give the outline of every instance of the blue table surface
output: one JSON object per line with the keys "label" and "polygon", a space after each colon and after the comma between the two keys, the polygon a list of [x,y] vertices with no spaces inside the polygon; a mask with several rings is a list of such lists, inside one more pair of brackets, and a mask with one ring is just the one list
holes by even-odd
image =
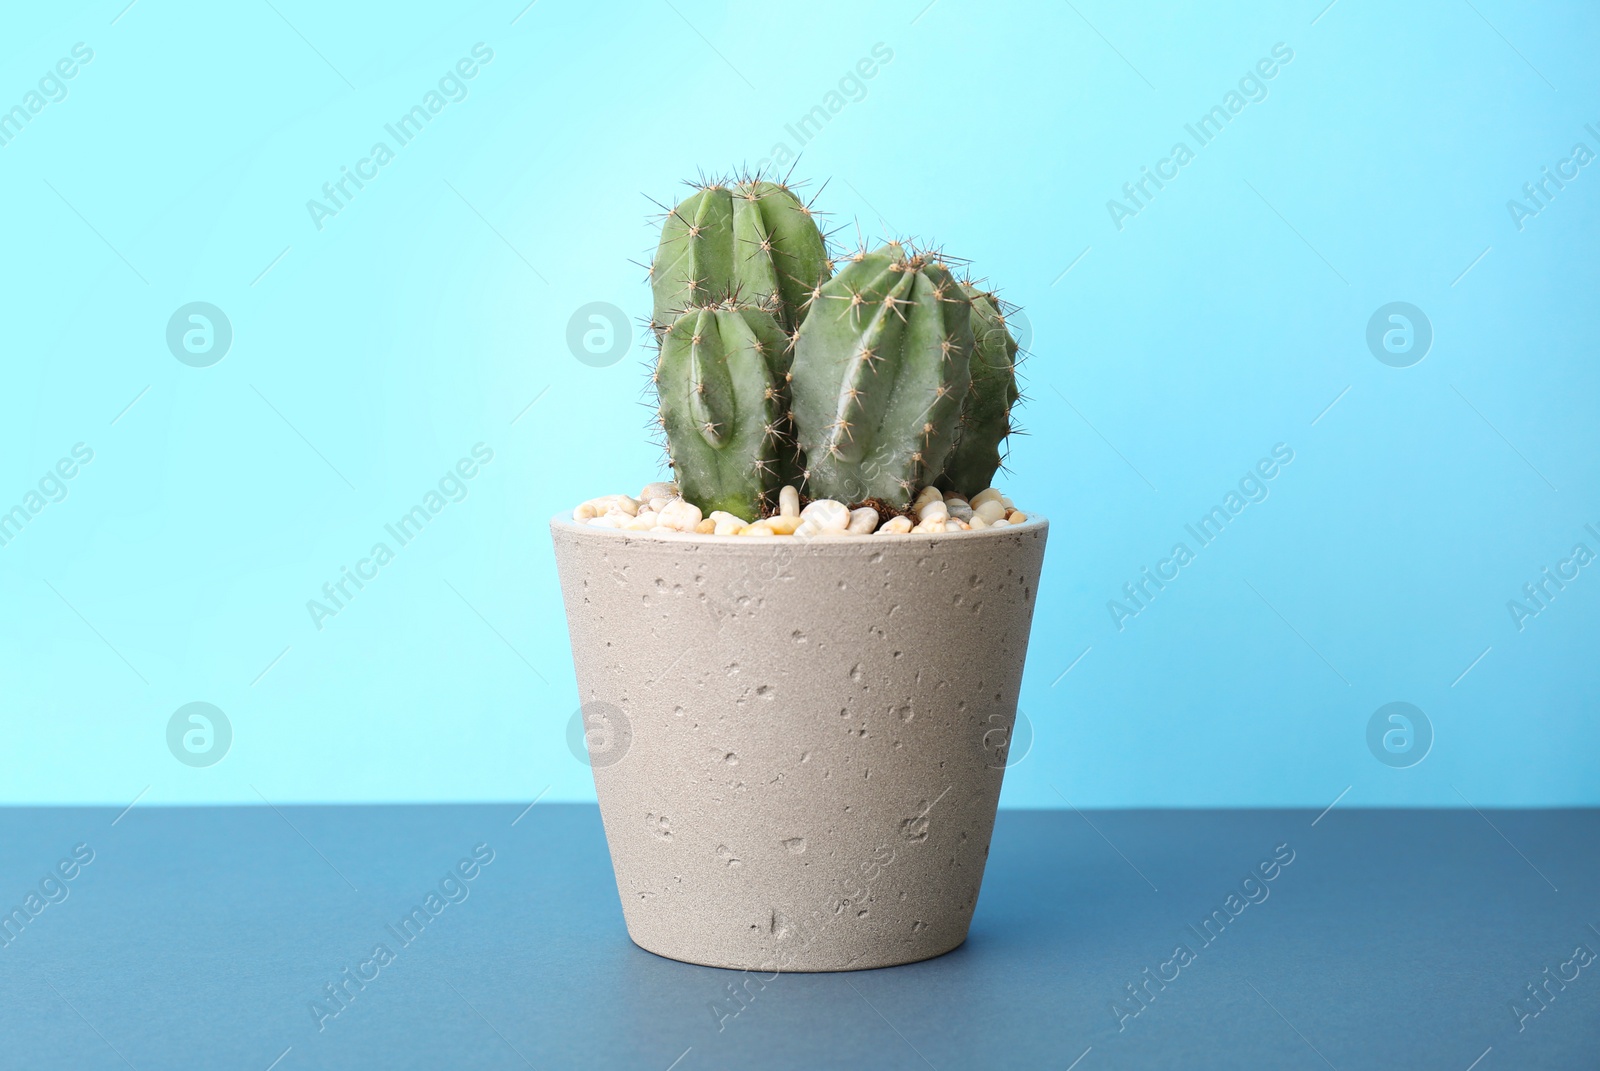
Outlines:
{"label": "blue table surface", "polygon": [[[1600,959],[1600,837],[1600,811],[1303,810],[1002,812],[969,941],[949,956],[903,967],[845,974],[760,977],[666,961],[628,941],[596,808],[545,804],[173,808],[13,808],[0,810],[0,909],[17,908],[0,948],[0,1068],[38,1069],[561,1068],[1031,1068],[1508,1069],[1600,1069]],[[394,931],[414,906],[422,915],[403,944]],[[471,880],[443,880],[478,849]],[[326,994],[344,981],[344,1003]]]}

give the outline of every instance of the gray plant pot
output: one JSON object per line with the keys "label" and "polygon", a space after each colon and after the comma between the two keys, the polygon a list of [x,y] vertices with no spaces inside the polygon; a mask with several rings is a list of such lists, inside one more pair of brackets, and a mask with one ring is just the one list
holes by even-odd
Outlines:
{"label": "gray plant pot", "polygon": [[581,525],[559,517],[551,523],[596,789],[629,936],[647,951],[696,964],[764,971],[849,971],[911,962],[943,954],[963,943],[976,904],[1004,773],[1047,533],[1043,518],[998,531],[814,539],[644,535]]}

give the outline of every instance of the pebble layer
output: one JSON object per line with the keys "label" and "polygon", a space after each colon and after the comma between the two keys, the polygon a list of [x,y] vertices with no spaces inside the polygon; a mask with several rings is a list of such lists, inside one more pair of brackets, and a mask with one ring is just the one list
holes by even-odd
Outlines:
{"label": "pebble layer", "polygon": [[891,516],[886,520],[870,505],[851,510],[847,504],[829,499],[812,500],[802,508],[798,489],[787,485],[780,490],[778,514],[752,521],[718,510],[704,517],[698,507],[679,497],[675,484],[660,482],[647,484],[636,497],[618,494],[598,496],[573,509],[574,522],[635,532],[734,535],[760,538],[789,536],[814,537],[925,534],[1007,527],[1025,522],[1029,516],[1016,509],[1012,501],[996,488],[985,489],[970,498],[925,487],[914,503],[909,516]]}

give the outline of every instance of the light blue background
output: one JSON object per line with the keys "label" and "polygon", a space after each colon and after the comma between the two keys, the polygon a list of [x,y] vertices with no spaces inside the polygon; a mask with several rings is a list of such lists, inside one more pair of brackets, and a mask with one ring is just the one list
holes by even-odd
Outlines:
{"label": "light blue background", "polygon": [[[0,107],[17,103],[77,41],[95,50],[68,89],[0,150],[4,222],[0,506],[9,507],[80,440],[95,458],[0,554],[0,801],[200,802],[592,798],[592,782],[564,739],[577,700],[545,519],[594,493],[635,489],[659,471],[644,432],[644,341],[614,367],[580,364],[565,344],[569,316],[589,301],[647,314],[648,200],[675,198],[680,178],[760,160],[878,42],[894,57],[805,149],[800,168],[847,241],[893,231],[941,241],[1025,308],[1034,332],[1025,423],[1005,486],[1053,524],[1022,702],[1035,739],[1006,780],[1005,804],[1024,806],[1308,805],[1528,805],[1598,803],[1600,569],[1590,567],[1520,632],[1505,605],[1600,523],[1595,347],[1600,168],[1588,166],[1519,232],[1505,204],[1581,141],[1600,152],[1596,10],[1581,3],[1521,6],[1503,0],[1119,5],[1104,2],[809,4],[803,14],[697,0],[629,4],[329,5],[290,0],[222,5],[114,2],[13,6],[0,39]],[[1280,441],[1295,460],[1143,613],[1117,630],[1106,605]],[[305,605],[479,441],[495,460],[321,632]],[[468,88],[319,232],[305,207],[479,41],[495,52]],[[1279,43],[1294,51],[1267,89],[1119,232],[1106,206]],[[1391,770],[1366,749],[1368,716],[1396,699],[1426,711],[1438,738],[1421,765]],[[1363,337],[1374,309],[1400,299],[1423,308],[1436,335],[1425,361],[1401,370],[1376,361]],[[220,765],[191,770],[166,751],[167,718],[197,699],[226,711],[235,740]],[[191,300],[225,309],[236,337],[219,365],[189,368],[166,349],[167,318]]]}

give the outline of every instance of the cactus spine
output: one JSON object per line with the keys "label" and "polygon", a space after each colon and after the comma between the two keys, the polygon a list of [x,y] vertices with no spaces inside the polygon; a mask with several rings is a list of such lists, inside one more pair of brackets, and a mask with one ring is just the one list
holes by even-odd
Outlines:
{"label": "cactus spine", "polygon": [[786,333],[794,332],[812,289],[831,274],[825,243],[808,206],[786,185],[753,177],[733,184],[707,183],[667,213],[651,274],[654,301],[653,322],[660,330],[685,309],[736,299],[771,313]]}
{"label": "cactus spine", "polygon": [[793,480],[793,455],[784,433],[787,418],[784,387],[789,340],[769,312],[732,303],[688,309],[677,316],[663,334],[654,378],[659,400],[659,417],[681,494],[707,513],[719,509],[749,520],[759,516],[785,481]]}
{"label": "cactus spine", "polygon": [[961,410],[955,444],[948,458],[938,486],[970,497],[990,486],[1002,460],[1001,447],[1012,430],[1011,409],[1019,397],[1015,374],[1019,347],[1006,325],[1002,302],[998,297],[963,282],[962,290],[971,302],[971,324],[975,343],[971,365],[971,386]]}
{"label": "cactus spine", "polygon": [[858,252],[832,279],[818,285],[797,335],[790,388],[793,417],[811,495],[851,502],[874,499],[902,509],[943,471],[971,383],[970,362],[974,346],[970,300],[938,256],[892,242],[875,250]]}

